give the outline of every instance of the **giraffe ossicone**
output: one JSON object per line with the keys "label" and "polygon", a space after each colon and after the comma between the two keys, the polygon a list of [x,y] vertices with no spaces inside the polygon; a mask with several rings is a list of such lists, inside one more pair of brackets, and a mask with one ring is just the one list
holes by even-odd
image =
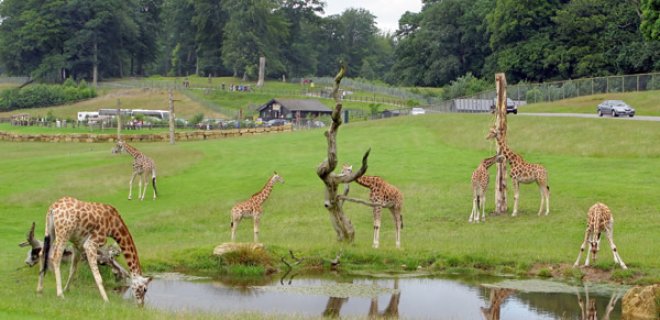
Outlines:
{"label": "giraffe ossicone", "polygon": [[[41,270],[37,288],[38,293],[43,292],[43,282],[50,260],[55,274],[57,295],[62,298],[64,291],[68,290],[84,251],[97,286],[104,301],[108,302],[108,298],[102,283],[102,279],[98,267],[98,248],[106,244],[108,236],[117,242],[123,254],[130,271],[131,282],[130,286],[139,306],[143,306],[148,284],[152,279],[143,275],[136,246],[126,225],[116,209],[110,205],[101,203],[86,202],[70,197],[63,197],[55,202],[50,206],[46,215],[46,226]],[[70,241],[73,245],[73,252],[69,275],[63,290],[60,266],[65,245]],[[52,240],[52,257],[50,253],[51,247]]]}
{"label": "giraffe ossicone", "polygon": [[235,242],[235,236],[238,225],[243,218],[253,218],[254,243],[258,243],[258,239],[260,220],[263,213],[263,204],[268,198],[272,190],[275,183],[279,182],[283,184],[285,182],[283,177],[276,172],[274,172],[262,189],[253,195],[247,200],[238,203],[231,208],[231,241]]}

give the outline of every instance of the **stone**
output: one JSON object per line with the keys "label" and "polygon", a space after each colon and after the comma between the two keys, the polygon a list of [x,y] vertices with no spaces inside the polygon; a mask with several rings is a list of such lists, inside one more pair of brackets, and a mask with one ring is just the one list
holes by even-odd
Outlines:
{"label": "stone", "polygon": [[622,300],[622,311],[623,319],[660,319],[660,306],[658,302],[660,299],[660,283],[648,286],[636,286],[627,291]]}
{"label": "stone", "polygon": [[235,251],[242,249],[246,249],[254,251],[259,250],[263,250],[265,246],[261,243],[235,243],[227,242],[229,243],[224,243],[215,247],[213,251],[213,255],[221,256],[227,253]]}

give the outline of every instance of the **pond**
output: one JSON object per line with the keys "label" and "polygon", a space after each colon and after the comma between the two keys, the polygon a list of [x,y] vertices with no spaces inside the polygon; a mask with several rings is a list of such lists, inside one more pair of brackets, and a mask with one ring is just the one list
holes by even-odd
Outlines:
{"label": "pond", "polygon": [[574,287],[561,283],[539,280],[517,280],[497,278],[477,279],[417,278],[317,278],[269,279],[257,284],[238,281],[196,280],[167,276],[154,279],[150,285],[145,304],[147,308],[175,311],[198,311],[208,313],[228,313],[255,312],[273,315],[321,316],[338,317],[376,317],[412,319],[581,319],[588,315],[596,315],[588,319],[621,319],[621,298],[626,288],[594,285],[586,287]]}

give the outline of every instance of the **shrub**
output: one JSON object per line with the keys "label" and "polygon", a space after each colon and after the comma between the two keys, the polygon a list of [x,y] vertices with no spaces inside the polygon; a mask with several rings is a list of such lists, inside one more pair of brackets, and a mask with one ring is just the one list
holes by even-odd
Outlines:
{"label": "shrub", "polygon": [[85,99],[91,98],[96,96],[96,91],[86,85],[76,87],[75,83],[71,79],[67,79],[63,85],[57,85],[35,84],[19,89],[18,88],[6,90],[0,93],[0,110],[6,111],[18,109],[45,107]]}

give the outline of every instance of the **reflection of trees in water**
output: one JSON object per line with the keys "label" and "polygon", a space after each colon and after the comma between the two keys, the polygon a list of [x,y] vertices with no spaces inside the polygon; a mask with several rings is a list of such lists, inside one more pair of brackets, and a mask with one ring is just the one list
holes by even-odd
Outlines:
{"label": "reflection of trees in water", "polygon": [[268,276],[264,277],[260,276],[261,277],[221,277],[213,280],[213,286],[223,288],[230,288],[242,294],[247,295],[255,295],[261,291],[254,288],[257,287],[268,285],[273,282],[273,278]]}
{"label": "reflection of trees in water", "polygon": [[[397,319],[399,316],[399,305],[401,293],[399,289],[399,279],[394,279],[394,286],[395,292],[390,297],[387,307],[381,312],[378,311],[378,297],[376,296],[371,298],[368,314],[368,319],[377,319],[381,318],[390,319]],[[328,301],[324,310],[321,316],[328,317],[339,317],[343,306],[347,302],[349,298],[329,297]]]}
{"label": "reflection of trees in water", "polygon": [[[596,305],[596,299],[592,297],[590,300],[588,288],[586,285],[584,289],[585,293],[585,300],[583,300],[580,294],[576,289],[576,293],[578,300],[578,304],[580,308],[580,320],[598,320],[598,311]],[[609,320],[611,313],[620,297],[620,292],[617,291],[613,292],[607,305],[605,308],[605,313],[601,319],[602,320]]]}
{"label": "reflection of trees in water", "polygon": [[490,292],[489,304],[489,308],[482,307],[481,310],[482,314],[486,320],[500,320],[500,312],[502,303],[515,291],[511,289],[496,288],[492,288]]}

